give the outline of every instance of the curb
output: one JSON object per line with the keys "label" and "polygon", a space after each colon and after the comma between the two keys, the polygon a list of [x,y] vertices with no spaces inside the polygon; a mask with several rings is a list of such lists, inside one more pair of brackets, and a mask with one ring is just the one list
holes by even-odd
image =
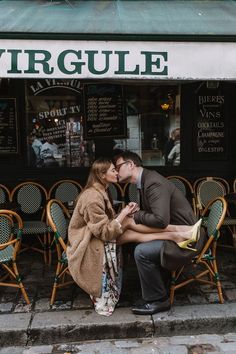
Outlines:
{"label": "curb", "polygon": [[140,316],[132,314],[129,308],[117,308],[112,316],[108,317],[99,316],[92,310],[68,310],[57,312],[52,311],[37,313],[27,313],[7,314],[0,315],[1,322],[0,335],[0,346],[16,345],[15,346],[35,345],[76,342],[86,340],[136,338],[142,338],[156,336],[193,335],[199,334],[226,333],[231,331],[236,328],[236,303],[221,304],[210,304],[186,306],[174,306],[169,312],[165,312],[151,316]]}

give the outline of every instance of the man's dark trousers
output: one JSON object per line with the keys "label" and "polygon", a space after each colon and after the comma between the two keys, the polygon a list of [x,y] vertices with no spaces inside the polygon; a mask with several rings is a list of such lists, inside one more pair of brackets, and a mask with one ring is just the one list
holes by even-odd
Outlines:
{"label": "man's dark trousers", "polygon": [[164,241],[160,240],[156,240],[154,241],[146,242],[138,244],[135,249],[134,255],[138,271],[142,289],[142,295],[143,299],[147,302],[159,300],[165,301],[169,296],[170,276],[170,272],[162,267],[160,261],[160,252]]}

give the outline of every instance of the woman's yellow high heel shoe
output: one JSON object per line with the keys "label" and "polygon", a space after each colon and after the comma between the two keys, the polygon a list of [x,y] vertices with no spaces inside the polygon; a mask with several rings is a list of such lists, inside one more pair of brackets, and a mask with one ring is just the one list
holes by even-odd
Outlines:
{"label": "woman's yellow high heel shoe", "polygon": [[202,219],[201,219],[196,223],[195,223],[191,231],[192,231],[192,236],[191,238],[181,242],[177,243],[177,244],[180,248],[187,249],[193,251],[197,251],[197,249],[192,248],[188,246],[190,244],[194,242],[196,243],[198,240],[200,236],[200,230]]}

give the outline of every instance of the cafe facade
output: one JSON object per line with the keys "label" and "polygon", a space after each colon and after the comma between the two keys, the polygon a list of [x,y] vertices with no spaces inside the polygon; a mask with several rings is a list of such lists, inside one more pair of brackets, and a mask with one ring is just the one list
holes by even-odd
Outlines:
{"label": "cafe facade", "polygon": [[[234,30],[236,7],[235,2],[217,1],[156,1],[65,1],[0,1],[0,95],[0,148],[1,182],[10,186],[25,180],[38,180],[46,185],[63,178],[77,178],[84,184],[90,167],[95,158],[102,156],[112,157],[118,149],[128,149],[136,152],[142,157],[144,166],[157,170],[164,175],[181,175],[193,180],[202,176],[221,176],[233,182],[236,172],[235,162],[236,140],[235,106],[236,98],[236,34]],[[168,145],[172,136],[181,147],[179,159],[175,162],[169,156]]]}

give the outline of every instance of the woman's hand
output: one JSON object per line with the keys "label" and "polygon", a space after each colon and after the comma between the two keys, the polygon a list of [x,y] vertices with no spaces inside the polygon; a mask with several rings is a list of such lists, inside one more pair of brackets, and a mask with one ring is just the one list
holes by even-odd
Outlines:
{"label": "woman's hand", "polygon": [[121,214],[123,214],[125,216],[132,214],[134,209],[134,205],[130,203],[128,204],[121,210]]}
{"label": "woman's hand", "polygon": [[136,211],[140,210],[139,206],[138,204],[134,202],[130,202],[128,205],[130,206],[131,210],[130,214],[128,214],[129,217],[133,217],[133,215]]}
{"label": "woman's hand", "polygon": [[138,204],[133,202],[130,202],[129,204],[124,207],[116,218],[117,221],[122,224],[123,220],[128,216],[128,217],[132,217],[134,213],[138,210],[139,210]]}

